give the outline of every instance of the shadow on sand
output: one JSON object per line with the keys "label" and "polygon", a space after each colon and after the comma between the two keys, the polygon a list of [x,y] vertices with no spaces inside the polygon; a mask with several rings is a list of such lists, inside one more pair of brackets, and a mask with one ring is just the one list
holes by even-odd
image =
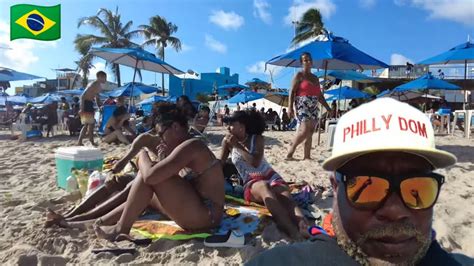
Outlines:
{"label": "shadow on sand", "polygon": [[449,145],[448,145],[437,146],[439,149],[452,153],[457,157],[459,163],[460,162],[469,162],[474,163],[474,147],[472,146]]}

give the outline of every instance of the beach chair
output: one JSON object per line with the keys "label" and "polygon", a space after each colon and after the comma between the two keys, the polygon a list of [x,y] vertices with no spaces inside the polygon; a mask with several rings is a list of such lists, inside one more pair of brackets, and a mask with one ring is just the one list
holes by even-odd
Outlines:
{"label": "beach chair", "polygon": [[98,130],[99,136],[104,136],[105,125],[107,124],[108,120],[112,117],[113,113],[117,107],[116,105],[104,105],[102,111],[102,118],[100,122]]}

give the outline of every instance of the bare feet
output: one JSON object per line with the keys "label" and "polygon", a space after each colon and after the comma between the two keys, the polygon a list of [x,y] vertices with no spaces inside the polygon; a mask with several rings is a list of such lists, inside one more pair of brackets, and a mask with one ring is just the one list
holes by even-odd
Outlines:
{"label": "bare feet", "polygon": [[117,241],[117,239],[121,234],[117,227],[117,225],[106,226],[101,223],[100,218],[93,226],[95,232],[98,238],[102,238],[111,241]]}
{"label": "bare feet", "polygon": [[53,210],[49,209],[48,208],[48,212],[46,216],[46,221],[44,225],[45,228],[48,228],[53,226],[54,225],[65,228],[69,227],[67,222],[64,217],[59,214],[55,213]]}

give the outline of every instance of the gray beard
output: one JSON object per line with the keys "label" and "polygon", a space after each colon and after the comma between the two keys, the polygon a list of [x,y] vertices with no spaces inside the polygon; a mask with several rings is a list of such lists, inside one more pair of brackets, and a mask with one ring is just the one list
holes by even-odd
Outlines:
{"label": "gray beard", "polygon": [[362,251],[360,246],[367,238],[367,236],[362,236],[360,241],[357,243],[351,240],[344,230],[341,223],[338,211],[334,210],[333,213],[332,225],[336,236],[337,244],[351,257],[357,262],[362,265],[375,265],[379,266],[390,265],[414,265],[424,257],[429,247],[432,240],[431,236],[427,237],[422,235],[419,232],[415,233],[418,241],[422,244],[415,256],[412,258],[407,258],[406,261],[399,264],[395,264],[388,261],[382,260],[384,259],[370,257]]}

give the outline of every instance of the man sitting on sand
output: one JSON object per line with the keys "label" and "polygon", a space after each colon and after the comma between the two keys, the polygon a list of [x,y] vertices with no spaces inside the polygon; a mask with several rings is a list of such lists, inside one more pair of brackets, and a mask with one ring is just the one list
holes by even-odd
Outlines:
{"label": "man sitting on sand", "polygon": [[275,248],[263,253],[248,263],[248,265],[301,265],[310,263],[322,265],[459,265],[450,254],[442,249],[432,228],[433,208],[437,200],[441,187],[445,180],[443,176],[434,172],[434,169],[447,167],[456,163],[456,158],[453,154],[436,149],[433,129],[429,120],[423,113],[407,104],[388,98],[381,98],[365,104],[349,112],[340,118],[336,128],[332,156],[323,163],[323,169],[333,172],[331,182],[335,193],[332,216],[328,217],[326,231],[314,236],[313,241],[309,242]]}
{"label": "man sitting on sand", "polygon": [[101,71],[96,73],[97,80],[91,83],[85,90],[81,96],[80,111],[80,116],[83,127],[80,133],[77,145],[83,146],[82,140],[87,135],[92,145],[96,145],[93,138],[95,123],[95,117],[94,99],[100,108],[100,101],[99,94],[103,86],[105,86],[107,80],[107,76],[105,72]]}

